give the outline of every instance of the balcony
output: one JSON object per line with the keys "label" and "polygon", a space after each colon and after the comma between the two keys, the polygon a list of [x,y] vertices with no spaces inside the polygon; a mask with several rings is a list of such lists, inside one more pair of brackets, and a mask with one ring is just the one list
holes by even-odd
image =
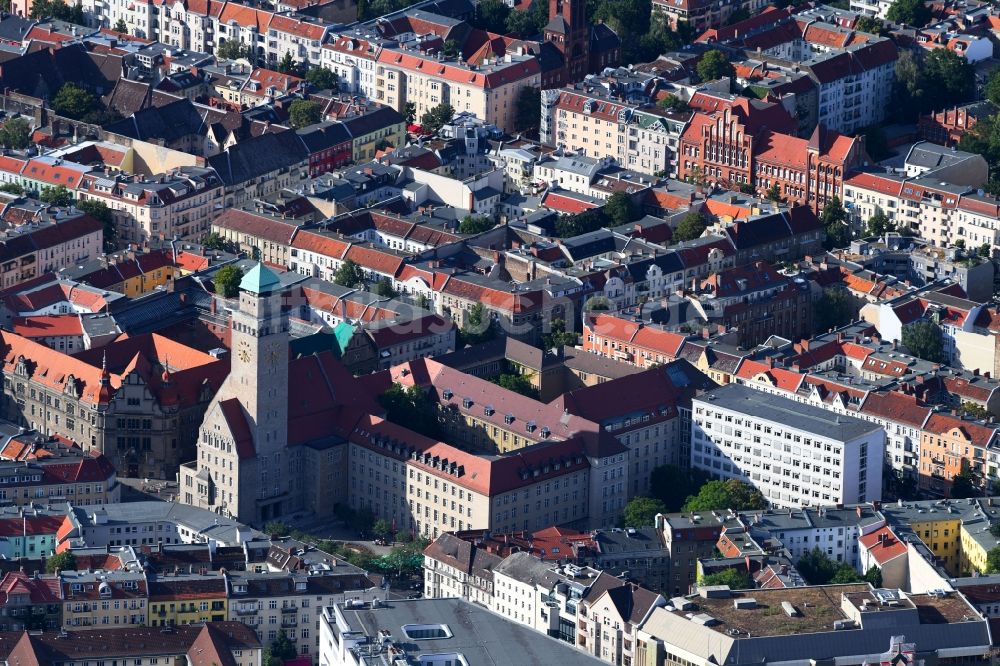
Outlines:
{"label": "balcony", "polygon": [[297,627],[297,615],[287,615],[282,617],[281,622],[281,627],[284,628]]}
{"label": "balcony", "polygon": [[235,611],[238,616],[244,616],[256,614],[258,612],[256,606],[237,606]]}
{"label": "balcony", "polygon": [[298,611],[297,607],[291,606],[293,607],[283,607],[280,611],[284,614],[290,613],[294,614]]}

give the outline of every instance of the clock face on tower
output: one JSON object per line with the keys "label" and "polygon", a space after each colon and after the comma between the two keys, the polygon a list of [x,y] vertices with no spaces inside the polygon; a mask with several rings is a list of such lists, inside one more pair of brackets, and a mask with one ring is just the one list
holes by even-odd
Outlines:
{"label": "clock face on tower", "polygon": [[277,347],[272,347],[269,351],[267,355],[267,359],[269,364],[273,366],[276,365],[280,357]]}
{"label": "clock face on tower", "polygon": [[251,356],[250,351],[250,346],[248,342],[244,340],[240,343],[238,351],[238,355],[241,361],[246,363],[250,361]]}

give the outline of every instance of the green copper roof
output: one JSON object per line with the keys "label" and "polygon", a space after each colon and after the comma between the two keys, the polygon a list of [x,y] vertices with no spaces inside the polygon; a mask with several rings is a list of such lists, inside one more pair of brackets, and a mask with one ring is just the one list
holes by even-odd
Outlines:
{"label": "green copper roof", "polygon": [[270,292],[276,287],[280,286],[280,281],[276,274],[262,263],[259,263],[245,275],[243,277],[240,284],[240,289],[246,291],[256,294],[262,294]]}
{"label": "green copper roof", "polygon": [[334,328],[334,332],[341,354],[346,350],[356,330],[356,327],[346,322],[342,322],[335,327]]}

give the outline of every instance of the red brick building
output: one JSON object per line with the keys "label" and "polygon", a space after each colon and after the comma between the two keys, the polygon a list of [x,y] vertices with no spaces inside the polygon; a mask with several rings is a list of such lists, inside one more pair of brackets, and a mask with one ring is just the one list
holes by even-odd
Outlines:
{"label": "red brick building", "polygon": [[965,133],[972,129],[981,117],[989,114],[986,104],[978,103],[964,106],[945,109],[925,116],[921,116],[918,120],[918,131],[921,138],[941,145],[949,146],[957,144]]}
{"label": "red brick building", "polygon": [[730,189],[738,189],[747,183],[761,193],[777,183],[783,197],[790,203],[809,205],[817,212],[834,196],[842,197],[843,175],[856,165],[860,165],[864,153],[861,140],[818,128],[808,140],[793,135],[794,121],[778,105],[757,105],[754,100],[737,98],[732,103],[719,105],[719,110],[696,112],[681,137],[678,148],[678,177],[682,179],[698,179]]}

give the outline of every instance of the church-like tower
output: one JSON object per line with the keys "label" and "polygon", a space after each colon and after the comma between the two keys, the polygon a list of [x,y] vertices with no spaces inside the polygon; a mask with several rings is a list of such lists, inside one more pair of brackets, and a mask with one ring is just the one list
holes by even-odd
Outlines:
{"label": "church-like tower", "polygon": [[284,512],[282,498],[287,497],[291,477],[287,450],[289,345],[288,320],[282,309],[282,289],[278,277],[261,263],[244,276],[240,284],[239,307],[232,315],[231,346],[231,371],[224,389],[228,397],[239,399],[252,436],[257,462],[256,497],[259,509],[259,519],[265,521]]}
{"label": "church-like tower", "polygon": [[591,27],[587,19],[586,0],[549,0],[549,21],[545,28],[544,35],[546,40],[554,44],[564,55],[564,72],[562,85],[582,80],[588,74],[591,33]]}

